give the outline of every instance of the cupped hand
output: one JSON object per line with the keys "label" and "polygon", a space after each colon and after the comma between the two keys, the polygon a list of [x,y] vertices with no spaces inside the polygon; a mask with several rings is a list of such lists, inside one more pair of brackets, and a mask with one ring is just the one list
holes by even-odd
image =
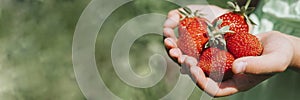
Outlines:
{"label": "cupped hand", "polygon": [[[234,94],[239,92],[248,90],[254,87],[258,84],[271,77],[276,73],[285,71],[291,62],[293,54],[293,47],[291,43],[287,37],[281,33],[275,31],[264,33],[257,35],[263,45],[264,49],[262,56],[255,56],[243,57],[235,60],[233,64],[232,70],[235,74],[232,79],[227,80],[222,82],[215,82],[210,78],[205,76],[204,72],[197,65],[198,62],[195,58],[182,54],[181,50],[176,46],[177,40],[174,31],[179,22],[179,12],[176,10],[172,10],[168,15],[168,17],[164,25],[164,35],[165,37],[164,42],[170,56],[178,62],[181,66],[182,64],[181,71],[183,73],[188,73],[192,78],[199,88],[200,88],[210,95],[216,97],[226,96]],[[226,10],[220,8],[215,6],[205,5],[194,5],[190,6],[187,6],[193,10],[199,10],[207,16],[205,16],[210,22],[218,16],[226,12]]]}
{"label": "cupped hand", "polygon": [[[195,81],[199,87],[212,96],[216,97],[225,96],[231,95],[239,92],[248,90],[254,87],[258,84],[269,78],[275,74],[285,71],[291,63],[293,56],[293,48],[292,44],[288,38],[283,34],[279,32],[273,31],[272,32],[262,33],[257,36],[263,44],[264,50],[262,56],[252,56],[239,58],[234,61],[233,65],[232,70],[235,74],[232,79],[219,83],[214,81],[208,77],[206,77],[201,69],[197,66],[190,66],[190,72]],[[189,63],[188,61],[184,63]]]}

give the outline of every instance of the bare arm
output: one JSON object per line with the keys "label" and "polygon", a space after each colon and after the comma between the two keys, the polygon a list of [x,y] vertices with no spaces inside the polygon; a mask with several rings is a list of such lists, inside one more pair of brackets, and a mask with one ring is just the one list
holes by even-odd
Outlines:
{"label": "bare arm", "polygon": [[293,53],[293,60],[291,62],[290,66],[295,68],[299,70],[297,71],[300,71],[300,38],[288,35],[285,35],[291,42],[294,48]]}

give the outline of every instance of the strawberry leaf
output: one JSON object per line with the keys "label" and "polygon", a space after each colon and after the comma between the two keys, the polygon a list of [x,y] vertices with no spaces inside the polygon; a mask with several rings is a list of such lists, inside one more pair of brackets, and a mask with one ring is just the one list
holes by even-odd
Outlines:
{"label": "strawberry leaf", "polygon": [[236,7],[236,6],[232,1],[228,1],[227,3],[230,9],[235,9]]}
{"label": "strawberry leaf", "polygon": [[249,9],[248,8],[251,2],[251,0],[247,0],[245,7],[245,9]]}
{"label": "strawberry leaf", "polygon": [[235,4],[236,6],[235,11],[240,12],[241,10],[240,5],[239,7],[236,1]]}
{"label": "strawberry leaf", "polygon": [[193,13],[192,12],[191,9],[187,7],[183,7],[184,11],[188,13],[189,15]]}
{"label": "strawberry leaf", "polygon": [[205,14],[201,13],[200,14],[200,10],[196,10],[194,13],[194,16],[199,16],[197,17],[205,16]]}
{"label": "strawberry leaf", "polygon": [[222,27],[219,31],[219,32],[224,33],[231,31],[229,30],[230,28],[230,26],[226,26]]}
{"label": "strawberry leaf", "polygon": [[247,22],[253,25],[258,25],[250,19],[247,15],[244,15]]}
{"label": "strawberry leaf", "polygon": [[209,39],[211,40],[215,40],[215,38],[213,32],[212,33],[213,28],[211,27],[207,27]]}
{"label": "strawberry leaf", "polygon": [[246,10],[245,6],[242,6],[241,9],[241,13],[246,12]]}
{"label": "strawberry leaf", "polygon": [[222,21],[224,20],[220,19],[215,23],[214,23],[213,27],[216,28],[224,22]]}
{"label": "strawberry leaf", "polygon": [[245,14],[247,14],[247,15],[251,13],[255,10],[255,7],[248,7],[250,8],[246,9]]}
{"label": "strawberry leaf", "polygon": [[180,9],[178,9],[179,12],[185,16],[189,16],[188,15],[185,11],[183,11]]}

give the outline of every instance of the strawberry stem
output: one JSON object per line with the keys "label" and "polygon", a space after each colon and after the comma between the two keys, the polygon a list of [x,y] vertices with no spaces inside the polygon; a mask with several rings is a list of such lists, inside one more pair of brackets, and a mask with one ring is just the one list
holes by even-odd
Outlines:
{"label": "strawberry stem", "polygon": [[251,0],[247,0],[245,7],[245,9],[249,9],[248,8],[251,2]]}
{"label": "strawberry stem", "polygon": [[249,14],[253,12],[255,8],[253,7],[249,7],[249,6],[251,2],[251,0],[247,0],[246,4],[244,4],[246,5],[241,7],[236,3],[238,2],[233,2],[231,1],[227,2],[229,6],[233,11],[235,13],[242,14],[240,15],[244,16],[247,22],[253,25],[257,25],[248,17]]}
{"label": "strawberry stem", "polygon": [[207,26],[208,33],[209,39],[209,40],[205,46],[205,48],[212,47],[216,47],[223,50],[227,50],[226,47],[226,42],[224,38],[224,34],[230,32],[234,32],[232,31],[231,31],[229,26],[225,26],[220,28],[217,26],[221,26],[219,25],[222,24],[223,20],[219,20],[213,25],[209,23],[207,23],[208,28]]}

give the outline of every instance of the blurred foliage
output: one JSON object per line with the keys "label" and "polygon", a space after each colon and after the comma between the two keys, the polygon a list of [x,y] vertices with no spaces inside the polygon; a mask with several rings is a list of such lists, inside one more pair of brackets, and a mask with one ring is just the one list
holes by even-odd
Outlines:
{"label": "blurred foliage", "polygon": [[6,0],[2,1],[1,8],[2,8],[0,20],[0,58],[0,81],[0,96],[1,100],[83,100],[85,99],[77,85],[72,66],[72,57],[71,52],[72,38],[76,23],[82,11],[89,1],[85,0]]}
{"label": "blurred foliage", "polygon": [[[161,81],[153,87],[144,89],[132,87],[126,84],[120,80],[114,71],[111,62],[110,54],[110,50],[113,38],[114,38],[115,34],[122,25],[129,20],[139,15],[150,13],[160,13],[166,15],[169,10],[178,8],[178,6],[170,6],[167,2],[163,1],[148,1],[137,0],[125,4],[117,9],[108,17],[100,30],[99,34],[101,34],[101,36],[98,35],[96,46],[96,60],[101,62],[97,62],[98,67],[102,77],[104,81],[110,90],[121,98],[128,100],[155,100],[160,98],[169,92],[172,88],[176,82],[178,77],[179,73],[174,73],[174,68],[168,68],[167,76]],[[164,53],[166,55],[162,41],[163,40],[162,36],[156,35],[145,35],[136,40],[132,46],[130,52],[130,62],[132,66],[134,71],[141,74],[149,72],[148,65],[148,60],[151,55],[160,52],[160,54]],[[174,80],[170,80],[171,77]]]}
{"label": "blurred foliage", "polygon": [[[78,86],[74,74],[72,66],[72,39],[76,24],[82,12],[89,2],[89,0],[2,0],[0,7],[0,84],[0,100],[86,100]],[[125,84],[118,78],[113,69],[110,59],[110,48],[114,35],[121,26],[123,24],[130,19],[138,15],[149,13],[160,13],[166,15],[169,10],[179,8],[175,4],[171,5],[167,1],[147,0],[134,0],[115,10],[105,22],[99,33],[105,35],[101,37],[97,37],[96,52],[96,58],[99,71],[109,89],[118,96],[127,100],[154,100],[163,96],[171,90],[176,82],[180,72],[173,62],[173,66],[169,67],[166,76],[158,84],[153,87],[145,89],[134,88]],[[146,74],[148,70],[148,58],[154,53],[158,51],[162,54],[166,55],[162,41],[162,36],[156,35],[146,35],[136,40],[130,51],[130,63],[134,65],[134,70],[141,74]],[[196,87],[190,100],[199,99],[201,91]]]}

